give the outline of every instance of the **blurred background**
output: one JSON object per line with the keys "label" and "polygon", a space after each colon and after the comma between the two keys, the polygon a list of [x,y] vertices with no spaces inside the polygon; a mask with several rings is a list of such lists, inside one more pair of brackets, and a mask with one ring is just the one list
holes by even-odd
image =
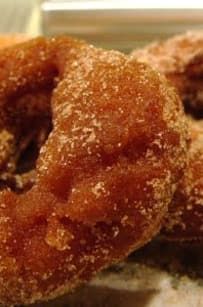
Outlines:
{"label": "blurred background", "polygon": [[123,51],[128,51],[136,46],[141,46],[153,40],[162,39],[177,33],[195,29],[203,29],[203,2],[195,0],[191,1],[160,1],[156,0],[152,1],[146,0],[135,1],[103,0],[92,0],[87,1],[83,0],[9,0],[0,0],[0,10],[1,14],[0,29],[0,33],[17,32],[27,33],[30,36],[35,36],[41,34],[48,35],[67,34],[83,38],[98,46],[109,48],[119,49]]}

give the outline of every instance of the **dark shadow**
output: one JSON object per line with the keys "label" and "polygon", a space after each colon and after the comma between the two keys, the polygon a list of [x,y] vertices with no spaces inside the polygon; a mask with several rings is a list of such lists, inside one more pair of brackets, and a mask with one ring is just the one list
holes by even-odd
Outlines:
{"label": "dark shadow", "polygon": [[64,296],[51,302],[32,305],[32,307],[92,307],[147,307],[152,297],[156,294],[156,290],[132,291],[124,290],[107,288],[107,287],[87,286],[77,291],[73,294]]}
{"label": "dark shadow", "polygon": [[199,120],[203,118],[203,109],[202,107],[198,107],[192,106],[192,105],[189,101],[185,101],[184,108],[186,114],[191,116],[195,119]]}
{"label": "dark shadow", "polygon": [[155,240],[139,250],[135,252],[129,257],[129,261],[132,261],[136,263],[141,263],[151,267],[157,268],[168,272],[172,274],[179,274],[180,276],[185,275],[191,278],[198,279],[196,278],[203,279],[203,243],[188,243],[168,242],[159,240]]}

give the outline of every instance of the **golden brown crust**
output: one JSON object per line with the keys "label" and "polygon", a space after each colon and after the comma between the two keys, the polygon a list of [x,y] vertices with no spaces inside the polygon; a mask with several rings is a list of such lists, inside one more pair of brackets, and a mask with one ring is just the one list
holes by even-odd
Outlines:
{"label": "golden brown crust", "polygon": [[190,32],[170,38],[166,41],[153,43],[142,49],[133,51],[131,57],[135,58],[138,60],[149,64],[165,75],[173,84],[177,89],[182,98],[186,104],[190,104],[194,109],[203,110],[203,31],[193,31],[195,32]]}
{"label": "golden brown crust", "polygon": [[37,179],[33,187],[28,191],[19,195],[7,189],[0,192],[0,301],[5,304],[28,303],[53,297],[71,289],[85,281],[102,268],[125,257],[131,251],[141,246],[152,238],[158,231],[184,167],[187,147],[187,131],[180,101],[174,90],[167,81],[145,64],[140,64],[115,51],[104,51],[67,37],[51,39],[39,38],[0,52],[0,94],[1,122],[5,123],[7,116],[5,112],[9,97],[14,95],[18,96],[47,85],[57,77],[52,103],[53,129],[41,150],[36,167]]}
{"label": "golden brown crust", "polygon": [[[51,114],[50,105],[50,101],[51,85],[50,88],[41,89],[32,93],[28,93],[19,98],[17,97],[11,97],[7,103],[6,107],[4,110],[6,121],[1,122],[0,141],[0,148],[1,152],[0,157],[0,190],[6,187],[10,187],[17,192],[21,192],[31,188],[35,180],[35,171],[34,171],[36,155],[42,145],[46,140],[50,127]],[[5,35],[0,35],[0,49],[20,43],[28,39],[27,35],[19,34]]]}
{"label": "golden brown crust", "polygon": [[182,179],[175,194],[173,201],[169,207],[169,213],[166,220],[162,233],[167,239],[174,240],[203,240],[203,120],[199,121],[190,120],[191,140],[192,140],[188,155],[188,162]]}

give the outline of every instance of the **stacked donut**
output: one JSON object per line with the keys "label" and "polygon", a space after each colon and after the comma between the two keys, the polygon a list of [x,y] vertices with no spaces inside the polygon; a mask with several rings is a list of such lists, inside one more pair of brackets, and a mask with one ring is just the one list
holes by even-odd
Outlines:
{"label": "stacked donut", "polygon": [[188,150],[187,163],[182,180],[180,182],[178,188],[175,193],[173,201],[169,207],[169,211],[163,230],[163,234],[167,239],[176,240],[203,240],[203,113],[202,115],[203,107],[203,31],[191,32],[173,37],[165,41],[151,44],[143,49],[133,51],[130,57],[136,59],[141,62],[148,63],[167,77],[174,86],[179,94],[184,105],[188,118],[191,143]]}
{"label": "stacked donut", "polygon": [[[182,100],[170,82],[160,73],[141,61],[138,55],[127,56],[117,51],[107,51],[93,47],[84,42],[63,36],[54,38],[38,38],[8,47],[1,49],[0,54],[0,220],[0,302],[5,305],[23,304],[53,298],[71,290],[89,279],[100,270],[124,258],[132,251],[144,245],[162,230],[165,237],[184,239],[201,238],[201,179],[196,170],[201,171],[201,125],[191,120],[189,124],[184,114]],[[193,139],[190,146],[189,135]]]}

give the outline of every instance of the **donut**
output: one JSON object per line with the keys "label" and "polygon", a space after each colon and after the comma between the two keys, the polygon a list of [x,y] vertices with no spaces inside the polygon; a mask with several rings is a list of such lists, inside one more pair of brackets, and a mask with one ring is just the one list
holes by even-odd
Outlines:
{"label": "donut", "polygon": [[[189,104],[198,111],[194,114],[201,118],[202,114],[201,112],[203,104],[203,100],[201,96],[201,92],[203,87],[202,78],[202,64],[203,31],[197,32],[190,32],[170,38],[164,42],[154,43],[143,49],[136,50],[130,55],[139,61],[148,63],[165,75],[172,83],[176,88],[184,102]],[[169,212],[167,216],[161,233],[161,237],[168,240],[187,241],[202,240],[203,236],[203,226],[202,222],[203,214],[203,201],[201,196],[203,189],[202,182],[203,178],[202,161],[203,150],[202,143],[203,127],[202,120],[190,120],[190,130],[191,146],[188,153],[188,162],[182,179],[179,184],[173,200],[169,208]]]}
{"label": "donut", "polygon": [[138,61],[142,61],[149,64],[162,73],[168,78],[177,89],[188,110],[193,111],[198,115],[200,111],[203,112],[203,77],[203,31],[192,31],[172,37],[164,41],[153,43],[142,49],[134,50],[131,55],[131,57],[135,57]]}
{"label": "donut", "polygon": [[[0,189],[6,187],[10,187],[17,192],[25,191],[31,187],[35,180],[35,171],[34,171],[36,155],[47,137],[50,127],[50,116],[51,112],[50,107],[50,99],[51,87],[26,94],[19,98],[12,97],[11,102],[8,102],[5,110],[6,118],[0,126],[0,146],[2,154],[0,157]],[[11,46],[29,39],[25,35],[19,34],[15,34],[11,35],[8,34],[4,35],[0,35],[0,49]]]}
{"label": "donut", "polygon": [[198,121],[190,119],[191,145],[188,154],[188,161],[187,166],[184,172],[184,175],[180,182],[176,191],[172,202],[169,207],[169,212],[165,220],[164,226],[162,230],[163,239],[183,241],[194,241],[196,240],[203,241],[203,120]]}
{"label": "donut", "polygon": [[84,42],[67,37],[45,38],[41,37],[0,51],[0,118],[3,128],[10,115],[6,111],[8,103],[14,109],[18,107],[16,103],[22,96],[45,88],[51,83],[55,85],[51,93],[51,107],[52,129],[40,150],[35,169],[36,177],[34,184],[27,190],[19,193],[5,186],[0,193],[0,302],[5,305],[32,303],[36,301],[47,300],[72,290],[89,279],[102,269],[126,257],[129,253],[145,244],[159,231],[163,220],[185,166],[188,138],[187,127],[181,102],[173,87],[169,85],[166,79],[146,65],[115,51],[107,51],[90,46]]}

